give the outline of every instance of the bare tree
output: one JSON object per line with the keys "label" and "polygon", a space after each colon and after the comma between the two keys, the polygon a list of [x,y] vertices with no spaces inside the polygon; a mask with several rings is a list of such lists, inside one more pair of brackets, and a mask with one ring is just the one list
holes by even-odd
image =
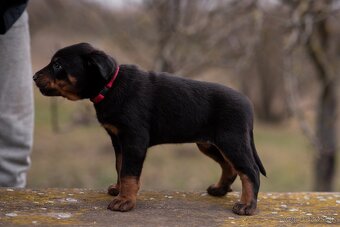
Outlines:
{"label": "bare tree", "polygon": [[144,7],[154,23],[155,33],[156,38],[155,41],[157,47],[155,53],[155,70],[173,72],[177,72],[187,76],[194,76],[198,73],[210,67],[227,67],[234,59],[239,57],[243,47],[238,36],[246,31],[242,29],[249,23],[247,15],[252,6],[256,0],[250,0],[242,1],[241,5],[239,1],[221,0],[216,1],[202,0],[144,0]]}
{"label": "bare tree", "polygon": [[[283,1],[290,6],[291,16],[291,23],[292,27],[287,49],[288,59],[297,46],[302,45],[310,59],[311,62],[315,68],[316,73],[320,90],[319,98],[317,102],[316,119],[316,128],[314,133],[310,132],[310,128],[304,123],[301,124],[305,132],[308,136],[314,146],[316,151],[314,166],[314,190],[319,191],[331,191],[333,186],[335,169],[336,153],[337,148],[336,133],[337,107],[338,102],[337,97],[336,90],[338,74],[333,59],[338,57],[331,52],[330,46],[332,34],[328,28],[329,18],[332,4],[332,0],[319,1],[311,0],[294,0],[290,1]],[[305,122],[299,109],[294,112],[299,116],[300,120]]]}
{"label": "bare tree", "polygon": [[241,90],[253,100],[257,116],[261,121],[275,122],[283,120],[287,115],[286,104],[284,97],[285,92],[282,87],[282,64],[283,54],[282,47],[283,43],[282,34],[283,26],[281,21],[276,20],[268,14],[268,11],[273,12],[278,16],[282,16],[282,10],[277,7],[266,9],[266,13],[259,5],[259,1],[255,1],[249,11],[248,17],[249,23],[246,29],[252,34],[244,35],[243,44],[246,48],[241,57],[238,64],[236,64],[236,72],[240,79]]}
{"label": "bare tree", "polygon": [[155,62],[155,70],[159,71],[174,72],[174,68],[171,57],[174,53],[175,48],[174,35],[178,30],[179,23],[180,17],[182,12],[180,6],[180,0],[173,0],[169,1],[163,0],[146,0],[145,3],[146,7],[151,8],[152,13],[156,22],[156,28],[158,32],[158,38]]}
{"label": "bare tree", "polygon": [[[199,0],[144,0],[144,7],[154,22],[156,50],[154,56],[154,70],[159,71],[175,72],[185,76],[195,76],[210,68],[216,68],[233,69],[237,77],[242,91],[254,101],[257,115],[260,119],[272,122],[283,118],[285,111],[285,103],[281,97],[283,92],[280,81],[282,77],[280,71],[280,51],[282,40],[275,23],[268,20],[264,24],[264,16],[258,0],[221,0],[217,1]],[[275,36],[275,40],[272,39],[271,35]]]}

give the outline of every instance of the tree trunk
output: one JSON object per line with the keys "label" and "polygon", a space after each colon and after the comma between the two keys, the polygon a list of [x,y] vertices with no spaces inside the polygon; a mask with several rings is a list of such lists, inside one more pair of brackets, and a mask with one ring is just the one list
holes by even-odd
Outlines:
{"label": "tree trunk", "polygon": [[177,29],[179,22],[180,12],[181,14],[180,7],[180,0],[174,0],[170,1],[164,0],[153,0],[151,2],[155,10],[156,17],[158,25],[158,43],[157,52],[156,56],[154,69],[157,71],[162,71],[172,73],[175,71],[174,66],[171,59],[175,46],[173,39],[173,37]]}
{"label": "tree trunk", "polygon": [[[321,88],[318,104],[316,122],[316,134],[318,142],[317,153],[315,156],[314,169],[315,173],[314,186],[314,191],[332,191],[334,179],[337,143],[336,138],[337,103],[336,84],[336,78],[337,76],[331,61],[332,57],[328,51],[330,34],[327,28],[327,16],[325,19],[312,21],[310,25],[312,29],[311,34],[306,43],[307,50],[312,62],[315,67]],[[327,10],[330,5],[331,1],[324,1],[324,9],[327,13]],[[321,16],[317,14],[314,14],[314,17]]]}
{"label": "tree trunk", "polygon": [[317,118],[317,136],[319,140],[319,146],[318,153],[315,157],[314,172],[315,170],[314,189],[316,191],[331,191],[333,187],[335,169],[336,155],[336,149],[337,145],[336,140],[336,115],[337,105],[335,83],[330,83],[324,86],[319,100]]}

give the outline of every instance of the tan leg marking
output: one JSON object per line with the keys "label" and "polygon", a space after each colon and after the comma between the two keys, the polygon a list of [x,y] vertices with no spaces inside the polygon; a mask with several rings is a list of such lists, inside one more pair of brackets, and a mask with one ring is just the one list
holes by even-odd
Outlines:
{"label": "tan leg marking", "polygon": [[[203,153],[214,160],[219,163],[222,169],[222,173],[218,183],[211,185],[207,190],[210,195],[217,196],[223,196],[228,192],[232,191],[231,186],[233,182],[237,175],[235,174],[237,174],[231,162],[222,155],[221,151],[219,151],[218,148],[211,144],[209,144],[197,143],[198,147],[202,153]],[[214,153],[215,150],[211,151],[212,146],[217,149],[220,153],[218,154]]]}
{"label": "tan leg marking", "polygon": [[124,177],[121,179],[120,186],[120,196],[124,198],[133,199],[131,200],[136,200],[137,194],[140,187],[139,180],[137,177],[129,176],[128,177]]}
{"label": "tan leg marking", "polygon": [[130,176],[126,177],[122,177],[120,181],[120,192],[118,196],[109,204],[108,209],[115,211],[120,211],[125,212],[133,209],[136,205],[137,193],[140,187],[138,178],[133,176]]}
{"label": "tan leg marking", "polygon": [[253,188],[252,184],[248,177],[248,176],[244,175],[246,174],[239,173],[240,178],[242,183],[242,188],[241,203],[243,204],[250,205],[254,199],[254,195]]}
{"label": "tan leg marking", "polygon": [[122,163],[122,154],[118,152],[116,154],[116,166],[117,176],[117,180],[116,184],[113,184],[109,186],[108,190],[108,194],[112,195],[113,196],[117,196],[119,194],[120,188],[120,171]]}

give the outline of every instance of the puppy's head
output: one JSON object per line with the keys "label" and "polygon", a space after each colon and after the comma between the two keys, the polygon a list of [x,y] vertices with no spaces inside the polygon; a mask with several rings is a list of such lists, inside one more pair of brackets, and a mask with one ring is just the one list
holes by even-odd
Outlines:
{"label": "puppy's head", "polygon": [[117,66],[116,61],[111,57],[107,55],[103,52],[95,49],[89,44],[85,43],[81,43],[66,47],[57,51],[52,58],[49,64],[37,72],[33,77],[33,79],[43,95],[50,96],[62,96],[70,100],[76,100],[95,97],[99,92],[111,78]]}

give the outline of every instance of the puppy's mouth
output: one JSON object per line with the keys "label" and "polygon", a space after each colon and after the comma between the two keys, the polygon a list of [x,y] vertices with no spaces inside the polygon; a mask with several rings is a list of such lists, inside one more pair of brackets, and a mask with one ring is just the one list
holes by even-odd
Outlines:
{"label": "puppy's mouth", "polygon": [[60,96],[60,92],[59,91],[54,89],[44,88],[39,87],[40,92],[45,96]]}
{"label": "puppy's mouth", "polygon": [[77,100],[82,99],[75,88],[74,85],[76,81],[71,79],[70,80],[70,81],[58,79],[54,79],[49,76],[44,76],[41,74],[36,74],[33,78],[34,81],[36,85],[39,89],[42,95],[47,96],[61,96],[66,98],[70,100]]}
{"label": "puppy's mouth", "polygon": [[55,88],[54,83],[49,80],[48,80],[44,77],[35,76],[38,74],[36,74],[33,78],[36,85],[39,89],[42,94],[46,96],[60,96],[60,92],[59,90]]}

